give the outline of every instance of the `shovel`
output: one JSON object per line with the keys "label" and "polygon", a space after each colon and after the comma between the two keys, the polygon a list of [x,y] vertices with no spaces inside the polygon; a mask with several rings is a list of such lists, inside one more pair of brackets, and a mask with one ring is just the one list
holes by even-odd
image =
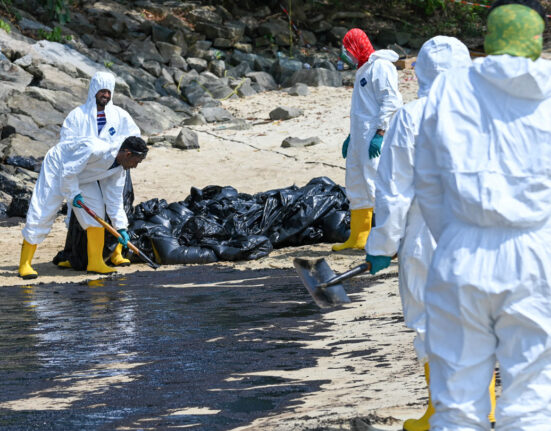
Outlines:
{"label": "shovel", "polygon": [[371,267],[370,263],[363,263],[340,275],[336,275],[324,259],[308,260],[307,259],[295,258],[293,262],[296,270],[304,285],[316,303],[321,308],[327,308],[351,302],[341,282],[349,279],[359,274],[369,271]]}
{"label": "shovel", "polygon": [[[76,202],[92,217],[113,235],[117,238],[120,238],[121,236],[113,227],[97,215],[93,210],[88,207],[80,200]],[[154,262],[135,246],[128,241],[127,244],[128,248],[138,255],[147,265],[154,269],[161,267]]]}

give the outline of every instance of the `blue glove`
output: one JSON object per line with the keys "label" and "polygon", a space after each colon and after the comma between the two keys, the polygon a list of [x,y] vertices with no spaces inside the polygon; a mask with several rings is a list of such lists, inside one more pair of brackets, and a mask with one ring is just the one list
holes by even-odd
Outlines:
{"label": "blue glove", "polygon": [[347,138],[345,140],[342,145],[342,155],[345,160],[347,156],[348,147],[350,140],[350,133]]}
{"label": "blue glove", "polygon": [[390,265],[391,259],[391,257],[385,256],[375,256],[368,254],[366,254],[366,262],[370,263],[371,265],[370,273],[375,274],[379,271],[386,268]]}
{"label": "blue glove", "polygon": [[117,231],[121,236],[118,239],[119,243],[120,243],[126,248],[127,248],[130,238],[126,229],[121,229]]}
{"label": "blue glove", "polygon": [[72,205],[77,208],[82,208],[82,207],[79,203],[78,205],[78,201],[80,201],[83,203],[84,203],[84,199],[83,199],[81,194],[80,193],[76,195],[73,200]]}
{"label": "blue glove", "polygon": [[369,158],[372,159],[380,156],[381,147],[383,142],[383,138],[380,134],[376,133],[374,137],[372,139],[370,143],[369,150]]}

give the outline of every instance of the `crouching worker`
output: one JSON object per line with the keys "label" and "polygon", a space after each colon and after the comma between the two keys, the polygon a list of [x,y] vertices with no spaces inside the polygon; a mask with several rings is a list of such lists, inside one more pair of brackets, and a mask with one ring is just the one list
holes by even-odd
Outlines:
{"label": "crouching worker", "polygon": [[123,189],[125,182],[126,170],[134,168],[146,157],[148,149],[144,141],[137,137],[127,137],[121,146],[92,137],[66,139],[49,150],[43,162],[39,177],[35,186],[22,233],[24,237],[18,274],[25,279],[37,278],[38,274],[30,265],[38,243],[42,242],[50,231],[58,211],[65,199],[72,205],[79,223],[87,233],[88,271],[102,274],[115,272],[115,269],[105,264],[103,260],[104,230],[93,218],[84,211],[78,202],[82,202],[102,218],[107,214],[113,225],[122,235],[121,242],[125,245],[129,238],[126,230],[128,222],[123,205]]}

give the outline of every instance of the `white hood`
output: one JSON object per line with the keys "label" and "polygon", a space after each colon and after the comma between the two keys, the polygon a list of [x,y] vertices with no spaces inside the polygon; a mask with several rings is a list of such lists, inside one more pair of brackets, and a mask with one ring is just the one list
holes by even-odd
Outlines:
{"label": "white hood", "polygon": [[107,106],[111,105],[114,96],[115,82],[115,78],[113,74],[106,72],[96,72],[92,78],[90,84],[86,104],[93,104],[95,107],[96,101],[95,97],[98,91],[105,89],[109,90],[111,93],[111,99]]}
{"label": "white hood", "polygon": [[516,57],[505,54],[505,55],[488,56],[482,59],[477,59],[474,63],[474,69],[480,76],[507,93],[522,99],[541,100],[551,97],[551,61],[545,60],[541,58],[535,61],[522,57]]}
{"label": "white hood", "polygon": [[368,63],[372,63],[378,59],[384,59],[389,61],[393,63],[399,60],[399,56],[395,51],[386,49],[385,49],[374,51],[369,58]]}
{"label": "white hood", "polygon": [[472,63],[468,49],[463,43],[454,37],[442,36],[436,36],[425,42],[419,52],[415,66],[415,71],[419,85],[418,97],[422,97],[427,96],[432,85],[437,76],[442,72],[453,68],[466,67],[470,66]]}

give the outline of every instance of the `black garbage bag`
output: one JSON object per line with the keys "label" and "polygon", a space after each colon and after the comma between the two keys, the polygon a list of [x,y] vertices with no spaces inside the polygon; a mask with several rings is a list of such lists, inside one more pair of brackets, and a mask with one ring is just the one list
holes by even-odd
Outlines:
{"label": "black garbage bag", "polygon": [[212,249],[221,260],[229,261],[252,260],[267,256],[273,249],[273,247],[268,237],[257,235],[250,235],[250,236],[234,238],[230,240],[218,242],[211,240],[206,240],[202,241],[203,245]]}
{"label": "black garbage bag", "polygon": [[177,238],[173,237],[169,232],[163,231],[157,231],[150,236],[154,251],[158,260],[164,264],[203,264],[215,262],[219,260],[216,254],[212,249],[204,247],[180,245]]}
{"label": "black garbage bag", "polygon": [[7,210],[7,215],[10,217],[26,217],[28,210],[30,202],[32,196],[31,193],[25,192],[21,192],[23,193],[18,193],[12,196],[12,200]]}

